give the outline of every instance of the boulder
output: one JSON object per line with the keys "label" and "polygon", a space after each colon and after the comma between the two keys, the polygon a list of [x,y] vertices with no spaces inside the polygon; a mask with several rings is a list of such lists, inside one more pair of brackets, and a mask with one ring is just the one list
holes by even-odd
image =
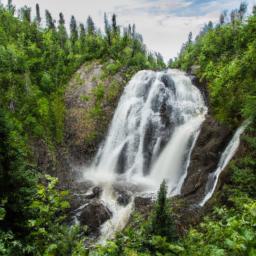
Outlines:
{"label": "boulder", "polygon": [[103,191],[101,187],[96,186],[96,188],[95,186],[92,190],[92,193],[88,195],[86,195],[86,199],[89,199],[100,198],[101,195]]}
{"label": "boulder", "polygon": [[126,206],[130,203],[131,197],[129,193],[124,191],[120,191],[122,192],[119,192],[119,197],[118,195],[117,201],[120,205],[125,206]]}
{"label": "boulder", "polygon": [[86,225],[88,228],[89,232],[97,232],[102,224],[108,220],[112,217],[112,212],[104,205],[99,201],[98,200],[96,201],[91,202],[84,207],[81,212],[79,217],[78,218],[80,222],[82,225]]}

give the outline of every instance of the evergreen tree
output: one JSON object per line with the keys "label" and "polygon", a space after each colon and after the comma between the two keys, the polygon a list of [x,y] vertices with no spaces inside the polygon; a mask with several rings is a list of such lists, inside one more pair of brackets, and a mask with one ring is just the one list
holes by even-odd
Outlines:
{"label": "evergreen tree", "polygon": [[80,29],[79,34],[80,32],[80,37],[85,37],[86,33],[85,27],[84,24],[80,23],[79,27]]}
{"label": "evergreen tree", "polygon": [[151,217],[150,226],[150,231],[153,235],[157,235],[166,237],[169,241],[173,241],[177,239],[176,229],[175,225],[173,221],[172,214],[170,209],[169,202],[167,196],[167,188],[165,180],[164,180],[161,185],[158,194],[157,199],[153,213]]}
{"label": "evergreen tree", "polygon": [[36,5],[36,22],[39,26],[41,23],[41,18],[40,7],[38,3]]}
{"label": "evergreen tree", "polygon": [[256,13],[256,5],[254,5],[253,8],[253,14],[255,17]]}
{"label": "evergreen tree", "polygon": [[115,35],[118,31],[118,28],[116,18],[116,14],[113,14],[112,17],[112,29]]}
{"label": "evergreen tree", "polygon": [[72,14],[71,18],[70,25],[71,41],[74,46],[75,43],[78,39],[78,33],[76,20],[74,16]]}
{"label": "evergreen tree", "polygon": [[87,31],[89,35],[94,35],[95,33],[95,25],[91,17],[89,16],[87,19]]}
{"label": "evergreen tree", "polygon": [[234,25],[236,21],[237,20],[238,12],[237,10],[232,10],[230,14],[231,23]]}
{"label": "evergreen tree", "polygon": [[238,12],[240,21],[242,21],[243,20],[247,10],[247,6],[248,6],[246,2],[242,2],[240,5]]}
{"label": "evergreen tree", "polygon": [[62,12],[60,12],[59,15],[59,26],[64,26],[65,25],[65,21],[64,16]]}
{"label": "evergreen tree", "polygon": [[51,13],[47,10],[45,11],[46,25],[48,28],[49,29],[55,30],[56,29],[55,26],[55,22],[52,17]]}
{"label": "evergreen tree", "polygon": [[104,18],[105,32],[107,40],[109,46],[111,46],[111,30],[108,20],[106,13],[104,13]]}
{"label": "evergreen tree", "polygon": [[191,31],[188,36],[187,45],[188,43],[188,45],[192,43],[192,38],[193,36]]}
{"label": "evergreen tree", "polygon": [[24,7],[20,9],[20,16],[23,21],[26,21],[30,23],[31,21],[31,8],[30,8],[26,6],[24,6]]}
{"label": "evergreen tree", "polygon": [[13,15],[15,12],[15,8],[13,4],[12,5],[12,0],[8,0],[7,7],[8,11]]}
{"label": "evergreen tree", "polygon": [[58,37],[60,42],[61,48],[64,48],[67,40],[68,40],[68,36],[65,25],[65,21],[63,13],[60,13],[59,16],[58,34]]}
{"label": "evergreen tree", "polygon": [[225,23],[226,15],[227,17],[227,12],[225,11],[223,11],[220,16],[220,21],[219,21],[221,26],[222,25]]}

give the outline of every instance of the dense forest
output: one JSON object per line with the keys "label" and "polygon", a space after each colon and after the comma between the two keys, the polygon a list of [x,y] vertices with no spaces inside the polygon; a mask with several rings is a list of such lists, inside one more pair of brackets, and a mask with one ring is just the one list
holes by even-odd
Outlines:
{"label": "dense forest", "polygon": [[238,10],[233,10],[229,17],[227,12],[222,13],[218,24],[208,23],[193,41],[191,33],[177,59],[170,61],[169,67],[181,69],[189,73],[194,72],[202,85],[206,85],[209,96],[209,109],[217,120],[233,128],[237,127],[245,120],[250,119],[250,124],[242,138],[243,150],[229,166],[229,175],[226,183],[219,192],[215,200],[213,208],[199,225],[189,228],[185,234],[178,231],[176,223],[176,213],[172,208],[173,200],[167,198],[167,187],[163,181],[155,204],[147,219],[135,212],[128,226],[105,245],[98,245],[89,249],[85,247],[87,236],[86,227],[68,224],[66,215],[70,206],[68,192],[59,190],[57,178],[46,175],[36,165],[31,145],[34,140],[43,140],[53,152],[63,143],[63,134],[65,113],[64,92],[70,78],[82,64],[96,60],[104,64],[106,76],[124,69],[128,80],[136,72],[143,69],[157,70],[167,68],[160,54],[148,52],[143,42],[142,36],[136,32],[135,24],[122,29],[117,23],[117,18],[115,14],[110,18],[104,16],[105,32],[96,28],[92,18],[88,17],[85,24],[78,24],[73,15],[70,21],[70,32],[66,30],[66,20],[61,12],[57,23],[49,11],[45,12],[46,25],[43,27],[40,6],[36,5],[36,17],[31,17],[31,8],[26,6],[18,11],[10,0],[7,6],[0,5],[0,191],[0,255],[107,255],[112,256],[131,255],[256,255],[256,191],[255,187],[256,179],[256,125],[255,121],[256,111],[256,7],[251,15],[247,16],[247,5],[243,2]]}

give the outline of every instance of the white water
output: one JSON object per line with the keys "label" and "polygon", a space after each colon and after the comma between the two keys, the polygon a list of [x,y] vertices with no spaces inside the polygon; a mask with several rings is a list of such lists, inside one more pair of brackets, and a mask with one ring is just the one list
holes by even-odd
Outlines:
{"label": "white water", "polygon": [[248,125],[249,125],[250,121],[245,121],[237,130],[233,137],[222,154],[216,169],[214,172],[210,174],[208,178],[208,182],[206,186],[206,194],[202,201],[200,202],[199,206],[204,206],[206,202],[210,199],[215,191],[216,187],[217,186],[219,177],[222,172],[226,167],[235,154],[239,146],[240,142],[240,137]]}
{"label": "white water", "polygon": [[195,87],[184,73],[176,70],[169,70],[164,72],[142,71],[138,72],[127,85],[120,100],[111,124],[106,140],[99,150],[92,165],[85,170],[84,177],[103,188],[102,201],[113,213],[113,217],[101,227],[102,240],[109,238],[118,230],[122,229],[127,222],[132,208],[132,201],[125,207],[117,203],[118,192],[117,187],[129,192],[133,197],[139,193],[155,193],[158,189],[161,182],[166,179],[171,195],[178,194],[184,181],[192,150],[199,133],[202,122],[207,111],[204,101],[199,90]]}

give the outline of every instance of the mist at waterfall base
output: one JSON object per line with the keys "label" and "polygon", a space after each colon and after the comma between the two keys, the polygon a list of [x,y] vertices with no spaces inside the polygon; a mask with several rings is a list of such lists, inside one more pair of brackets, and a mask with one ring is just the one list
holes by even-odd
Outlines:
{"label": "mist at waterfall base", "polygon": [[[111,219],[104,224],[101,229],[102,239],[110,238],[118,230],[122,229],[128,221],[132,208],[134,197],[138,195],[143,196],[147,195],[154,196],[164,178],[167,183],[170,197],[179,193],[186,175],[192,149],[199,134],[201,125],[207,112],[204,100],[199,90],[192,84],[190,79],[183,72],[176,70],[167,70],[162,72],[146,71],[140,71],[135,75],[125,88],[116,110],[105,141],[101,146],[92,164],[84,170],[84,179],[92,181],[96,185],[103,188],[101,199],[102,203],[109,208],[113,215]],[[132,198],[129,204],[125,206],[120,205],[117,200],[120,191],[125,191]]]}

